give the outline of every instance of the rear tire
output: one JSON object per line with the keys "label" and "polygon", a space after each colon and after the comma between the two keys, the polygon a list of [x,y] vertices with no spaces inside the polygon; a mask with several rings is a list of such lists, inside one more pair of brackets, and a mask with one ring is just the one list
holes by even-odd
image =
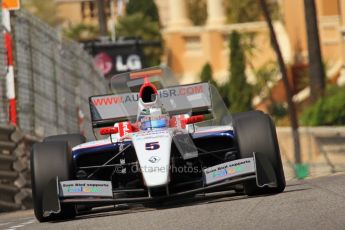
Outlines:
{"label": "rear tire", "polygon": [[32,186],[33,198],[34,212],[37,219],[41,222],[63,219],[69,219],[75,217],[76,213],[74,205],[61,205],[61,213],[57,214],[53,214],[48,217],[43,217],[43,196],[44,190],[48,183],[54,178],[58,177],[60,181],[66,180],[70,180],[72,175],[71,176],[72,157],[71,159],[70,148],[67,142],[57,141],[38,143],[33,146],[31,154],[31,174]]}
{"label": "rear tire", "polygon": [[258,111],[252,111],[236,114],[235,113],[233,120],[234,131],[239,150],[239,158],[244,158],[253,157],[253,152],[261,153],[266,155],[268,160],[270,161],[274,169],[278,187],[274,188],[267,187],[261,188],[256,185],[256,181],[251,181],[244,183],[244,192],[248,195],[255,195],[277,193],[283,192],[285,188],[286,184],[279,148],[275,127],[272,120],[268,115]]}
{"label": "rear tire", "polygon": [[43,142],[60,141],[64,141],[68,142],[68,143],[71,149],[72,148],[78,145],[86,142],[86,138],[82,135],[78,134],[61,134],[63,135],[58,135],[46,137],[43,141]]}

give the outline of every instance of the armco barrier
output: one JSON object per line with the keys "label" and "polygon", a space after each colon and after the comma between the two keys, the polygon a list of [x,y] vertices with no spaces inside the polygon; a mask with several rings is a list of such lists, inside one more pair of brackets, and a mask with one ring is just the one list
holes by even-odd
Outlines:
{"label": "armco barrier", "polygon": [[10,211],[22,209],[26,209],[32,207],[32,199],[30,177],[30,167],[29,160],[31,146],[40,139],[32,136],[25,135],[18,129],[13,126],[0,125],[0,212],[5,211]]}

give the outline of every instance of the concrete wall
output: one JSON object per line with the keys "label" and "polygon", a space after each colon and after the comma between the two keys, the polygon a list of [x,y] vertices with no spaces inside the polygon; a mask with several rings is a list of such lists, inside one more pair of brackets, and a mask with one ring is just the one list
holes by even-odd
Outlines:
{"label": "concrete wall", "polygon": [[[301,152],[303,163],[310,164],[310,176],[318,176],[336,172],[341,172],[345,171],[345,126],[341,127],[300,127]],[[286,174],[288,179],[293,178],[292,165],[294,161],[294,148],[291,133],[291,129],[287,127],[277,127],[277,134]]]}

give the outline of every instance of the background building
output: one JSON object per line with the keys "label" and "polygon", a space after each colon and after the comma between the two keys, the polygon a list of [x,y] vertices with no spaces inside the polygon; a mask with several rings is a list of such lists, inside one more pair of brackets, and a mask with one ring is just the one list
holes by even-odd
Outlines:
{"label": "background building", "polygon": [[[74,25],[82,23],[96,25],[98,25],[98,15],[96,2],[93,0],[54,0],[57,6],[59,16],[64,19],[64,23]],[[106,14],[108,18],[108,23],[110,27],[112,14],[116,15],[124,13],[125,1],[109,0],[104,0],[105,4],[105,8]]]}
{"label": "background building", "polygon": [[[224,0],[206,0],[207,6],[207,19],[205,25],[196,26],[191,23],[188,11],[187,0],[156,0],[161,22],[165,48],[163,61],[170,66],[183,82],[190,82],[197,81],[201,70],[205,63],[210,63],[213,69],[215,79],[221,83],[227,80],[229,65],[229,59],[228,36],[234,30],[249,35],[251,44],[254,48],[247,58],[248,66],[248,82],[255,82],[254,71],[269,62],[275,62],[275,55],[270,45],[270,41],[266,23],[262,20],[252,22],[232,24],[227,24]],[[345,0],[316,0],[319,23],[319,28],[322,52],[328,76],[336,82],[340,75],[345,59],[344,40],[343,42],[345,15]],[[303,1],[299,0],[279,0],[281,18],[275,22],[275,27],[284,56],[285,62],[290,66],[297,65],[307,67],[307,45],[305,21],[304,6]],[[64,21],[64,26],[74,26],[80,24],[97,25],[97,12],[95,0],[55,0],[59,15]],[[118,16],[123,14],[126,1],[106,0],[106,13],[108,17],[108,27],[110,31]]]}
{"label": "background building", "polygon": [[[222,81],[227,73],[229,60],[228,59],[228,36],[234,29],[244,33],[255,33],[254,45],[257,50],[251,58],[250,62],[254,67],[258,67],[271,60],[275,60],[275,56],[271,48],[266,25],[263,21],[235,24],[226,24],[224,8],[224,4],[222,0],[211,0],[207,1],[207,21],[205,26],[193,26],[188,18],[185,0],[157,0],[157,4],[160,10],[162,23],[165,27],[164,31],[164,35],[169,63],[177,73],[181,74],[186,81],[193,81],[205,62],[210,62],[214,70],[215,74],[217,80]],[[344,46],[342,38],[344,31],[345,13],[345,1],[329,0],[316,0],[317,7],[322,53],[330,78],[340,73],[344,60]],[[297,0],[283,0],[279,2],[281,9],[282,19],[276,22],[275,27],[284,56],[285,62],[290,65],[298,63],[307,63],[307,45],[304,6],[303,1]]]}
{"label": "background building", "polygon": [[[270,46],[269,36],[267,27],[264,21],[253,22],[237,24],[226,24],[226,17],[222,0],[207,0],[207,17],[206,24],[201,26],[194,26],[190,21],[187,14],[186,1],[182,0],[172,0],[166,1],[160,0],[158,5],[163,9],[167,8],[169,13],[163,15],[168,15],[167,23],[163,22],[164,27],[163,34],[165,41],[168,65],[172,67],[176,74],[180,75],[184,82],[191,82],[196,81],[203,65],[209,62],[213,69],[215,79],[221,83],[227,80],[229,65],[229,51],[228,46],[229,34],[235,30],[248,35],[253,35],[251,42],[254,48],[253,56],[248,60],[251,66],[258,67],[269,61],[274,59],[274,54]],[[284,28],[280,23],[276,23],[276,27],[280,42],[284,44],[282,47],[286,58],[290,60],[289,51],[289,43]],[[169,6],[164,6],[163,2]]]}

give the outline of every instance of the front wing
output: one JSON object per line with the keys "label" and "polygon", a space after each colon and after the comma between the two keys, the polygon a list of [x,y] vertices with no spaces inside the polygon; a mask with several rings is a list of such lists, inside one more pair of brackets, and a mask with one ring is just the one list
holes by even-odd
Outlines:
{"label": "front wing", "polygon": [[277,187],[277,181],[273,166],[263,153],[253,153],[253,157],[231,161],[204,169],[203,172],[203,186],[199,188],[173,193],[158,197],[152,197],[148,189],[147,196],[124,198],[117,198],[113,195],[120,192],[143,192],[146,190],[142,189],[113,190],[110,181],[82,180],[59,181],[59,177],[51,180],[46,187],[43,196],[43,212],[46,217],[52,214],[58,214],[61,210],[61,204],[74,204],[93,205],[97,206],[130,203],[143,203],[161,199],[168,199],[175,198],[180,196],[210,192],[217,189],[243,183],[247,181],[256,180],[257,187]]}

